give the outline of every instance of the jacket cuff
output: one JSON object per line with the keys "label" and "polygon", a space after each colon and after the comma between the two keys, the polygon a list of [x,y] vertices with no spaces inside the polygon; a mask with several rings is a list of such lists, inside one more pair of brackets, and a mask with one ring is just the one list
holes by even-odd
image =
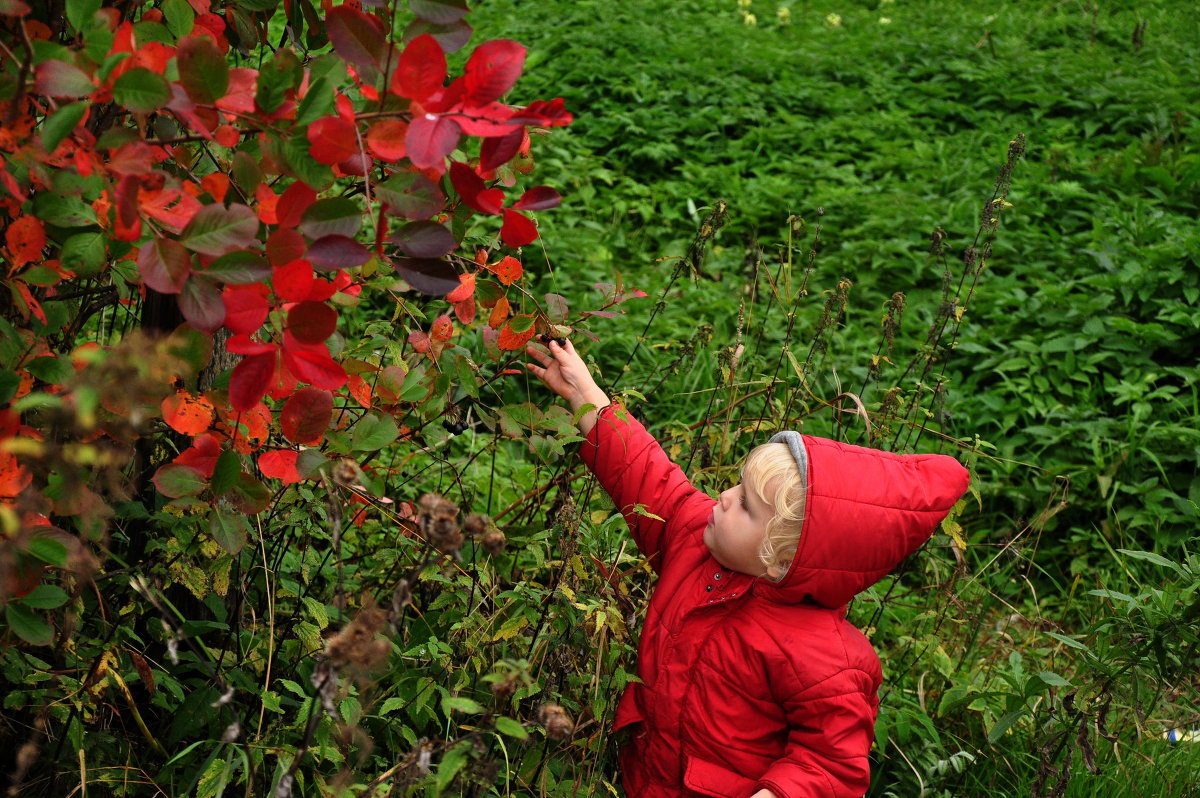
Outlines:
{"label": "jacket cuff", "polygon": [[629,435],[628,425],[632,418],[624,420],[615,417],[614,414],[619,405],[614,401],[597,411],[597,422],[588,433],[580,446],[579,452],[583,462],[594,471],[599,455],[600,446],[602,439],[606,441],[614,437],[628,439]]}

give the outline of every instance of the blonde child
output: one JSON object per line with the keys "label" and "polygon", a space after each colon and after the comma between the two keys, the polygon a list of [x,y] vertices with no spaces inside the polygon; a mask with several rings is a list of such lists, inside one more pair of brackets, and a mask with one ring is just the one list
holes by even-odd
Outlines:
{"label": "blonde child", "polygon": [[714,499],[695,489],[642,425],[614,404],[597,385],[571,343],[550,340],[545,350],[530,345],[528,370],[576,410],[593,405],[580,419],[583,458],[624,515],[636,542],[658,576],[639,643],[638,682],[629,685],[618,706],[614,728],[632,731],[620,754],[623,785],[631,798],[661,798],[698,795],[743,798],[862,797],[870,782],[868,761],[882,677],[880,661],[866,638],[843,617],[852,596],[877,582],[927,538],[967,488],[968,473],[955,459],[939,455],[898,455],[788,432],[779,433],[749,454],[739,483]]}

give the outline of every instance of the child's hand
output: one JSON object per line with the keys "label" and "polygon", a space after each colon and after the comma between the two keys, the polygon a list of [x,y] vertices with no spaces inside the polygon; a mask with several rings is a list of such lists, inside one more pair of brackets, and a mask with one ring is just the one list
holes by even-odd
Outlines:
{"label": "child's hand", "polygon": [[765,789],[763,789],[756,792],[751,798],[776,798],[775,793]]}
{"label": "child's hand", "polygon": [[[568,338],[564,346],[552,339],[547,343],[549,355],[529,344],[526,349],[527,354],[538,363],[526,363],[527,369],[544,384],[558,395],[566,400],[573,412],[586,404],[595,405],[597,411],[611,403],[609,397],[598,387],[584,362]],[[595,424],[596,411],[591,411],[580,419],[579,427],[585,435]]]}

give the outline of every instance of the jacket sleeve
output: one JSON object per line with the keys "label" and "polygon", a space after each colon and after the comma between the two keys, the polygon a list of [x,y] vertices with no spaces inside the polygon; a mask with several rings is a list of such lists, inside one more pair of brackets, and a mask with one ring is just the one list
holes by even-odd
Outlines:
{"label": "jacket sleeve", "polygon": [[767,789],[779,798],[862,798],[870,784],[868,753],[873,740],[877,701],[871,677],[863,671],[850,668],[784,699],[789,731],[785,755],[774,763],[758,781],[754,790]]}
{"label": "jacket sleeve", "polygon": [[689,501],[712,501],[692,485],[678,466],[672,462],[652,435],[620,406],[611,405],[601,410],[596,423],[581,446],[581,456],[625,518],[636,544],[656,572],[661,573],[665,557],[671,547],[674,530],[671,521],[678,516],[680,508]]}

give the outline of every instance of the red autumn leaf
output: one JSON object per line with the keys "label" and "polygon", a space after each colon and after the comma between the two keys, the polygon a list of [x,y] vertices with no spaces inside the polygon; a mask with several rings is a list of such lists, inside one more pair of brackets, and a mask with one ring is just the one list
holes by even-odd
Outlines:
{"label": "red autumn leaf", "polygon": [[299,302],[307,298],[313,286],[314,280],[314,272],[310,263],[302,259],[297,259],[276,268],[273,274],[272,281],[277,297],[286,302]]}
{"label": "red autumn leaf", "polygon": [[326,33],[336,53],[352,66],[369,82],[375,79],[383,62],[383,57],[387,50],[386,32],[381,20],[374,16],[366,14],[348,5],[342,5],[328,11],[326,18]]}
{"label": "red autumn leaf", "polygon": [[143,283],[152,289],[163,294],[179,294],[188,279],[191,268],[191,257],[181,244],[171,239],[155,238],[143,245],[138,255],[138,264]]}
{"label": "red autumn leaf", "polygon": [[481,142],[480,153],[480,168],[489,172],[508,162],[519,153],[522,144],[526,135],[524,127],[519,127],[506,134],[486,138]]}
{"label": "red autumn leaf", "polygon": [[413,288],[422,293],[431,296],[443,296],[458,287],[458,274],[450,264],[440,259],[418,258],[395,258],[392,264],[397,274]]}
{"label": "red autumn leaf", "polygon": [[331,165],[345,160],[358,151],[355,126],[337,117],[326,117],[317,120],[308,127],[306,135],[310,145],[309,155],[320,163]]}
{"label": "red autumn leaf", "polygon": [[408,157],[414,165],[421,169],[434,169],[439,172],[444,169],[444,158],[457,147],[460,136],[460,126],[452,119],[427,113],[413,118],[409,125],[405,142]]}
{"label": "red autumn leaf", "polygon": [[347,387],[350,393],[359,404],[366,409],[372,407],[372,388],[370,383],[366,382],[363,377],[357,374],[352,374],[348,376]]}
{"label": "red autumn leaf", "polygon": [[333,398],[330,391],[314,387],[308,387],[300,390],[285,403],[280,415],[280,425],[285,437],[294,443],[312,445],[320,442],[332,419],[333,407]]}
{"label": "red autumn leaf", "polygon": [[425,332],[417,330],[410,333],[408,337],[408,342],[413,346],[414,350],[420,353],[428,353],[430,350],[430,338]]}
{"label": "red autumn leaf", "polygon": [[303,182],[298,180],[290,185],[280,197],[276,209],[276,215],[281,228],[295,228],[300,222],[304,213],[315,201],[317,196],[316,191]]}
{"label": "red autumn leaf", "polygon": [[275,371],[276,359],[275,352],[248,356],[235,366],[231,375],[229,387],[229,400],[234,410],[245,411],[253,407],[262,399],[271,383]]}
{"label": "red autumn leaf", "polygon": [[38,65],[34,72],[35,78],[34,89],[36,93],[53,97],[66,97],[73,98],[89,95],[95,88],[91,78],[77,67],[59,60],[47,60]]}
{"label": "red autumn leaf", "polygon": [[173,459],[173,463],[193,468],[207,479],[212,477],[218,459],[221,453],[220,443],[215,435],[211,433],[206,433],[196,438],[190,447]]}
{"label": "red autumn leaf", "polygon": [[522,332],[515,332],[512,325],[519,320],[523,324],[527,320],[533,320],[532,316],[518,316],[513,319],[499,331],[498,345],[501,350],[512,351],[523,349],[526,343],[534,336],[536,329],[532,322],[527,329]]}
{"label": "red autumn leaf", "polygon": [[225,310],[224,324],[233,334],[249,335],[258,330],[266,319],[269,311],[269,306],[260,286],[227,286],[221,295]]}
{"label": "red autumn leaf", "polygon": [[323,302],[303,301],[290,308],[287,318],[287,329],[299,342],[307,344],[320,344],[327,340],[335,331],[338,318],[337,311]]}
{"label": "red autumn leaf", "polygon": [[223,172],[217,171],[209,174],[203,177],[200,182],[201,188],[206,192],[217,202],[223,202],[230,184],[229,176]]}
{"label": "red autumn leaf", "polygon": [[376,123],[369,128],[366,139],[367,145],[372,154],[381,160],[388,162],[394,162],[406,157],[405,139],[408,127],[408,123],[397,120],[385,120]]}
{"label": "red autumn leaf", "polygon": [[187,36],[179,42],[176,59],[180,77],[180,82],[190,98],[196,103],[210,105],[223,97],[229,88],[229,71],[224,53],[206,36]]}
{"label": "red autumn leaf", "polygon": [[510,304],[507,298],[503,296],[496,302],[489,317],[488,326],[498,331],[506,321],[510,313]]}
{"label": "red autumn leaf", "polygon": [[409,0],[410,11],[419,18],[438,25],[446,25],[457,22],[467,14],[469,9],[466,4],[466,0]]}
{"label": "red autumn leaf", "polygon": [[497,263],[486,267],[497,275],[497,279],[504,285],[509,285],[521,278],[523,274],[522,266],[519,260],[512,256],[506,256]]}
{"label": "red autumn leaf", "polygon": [[417,37],[408,43],[401,55],[392,82],[391,88],[394,93],[422,103],[434,94],[442,89],[446,77],[447,67],[445,55],[441,47],[433,36],[426,34]]}
{"label": "red autumn leaf", "polygon": [[517,124],[540,127],[548,127],[565,126],[573,120],[572,114],[566,110],[563,98],[557,98],[551,101],[536,101],[521,109],[517,109],[508,120],[510,124]]}
{"label": "red autumn leaf", "polygon": [[[306,241],[301,234],[294,230],[282,228],[273,231],[266,241],[266,252],[269,262],[275,266],[282,266],[303,257],[307,249]],[[295,185],[302,185],[298,181]]]}
{"label": "red autumn leaf", "polygon": [[426,19],[416,18],[404,30],[403,36],[404,40],[410,40],[418,36],[427,34],[432,36],[447,53],[457,52],[469,42],[473,31],[472,27],[463,18],[451,23],[441,24],[434,23]]}
{"label": "red autumn leaf", "polygon": [[462,199],[469,207],[482,213],[494,215],[498,214],[502,211],[503,193],[500,189],[487,189],[486,184],[471,167],[461,162],[455,161],[450,164],[449,172],[452,184]]}
{"label": "red autumn leaf", "polygon": [[277,208],[279,198],[266,182],[259,184],[255,189],[254,194],[257,201],[256,212],[259,218],[263,223],[272,225],[278,223]]}
{"label": "red autumn leaf", "polygon": [[173,463],[161,466],[154,474],[152,481],[159,493],[170,498],[178,498],[197,495],[207,487],[207,479],[196,470],[190,467]]}
{"label": "red autumn leaf", "polygon": [[42,258],[42,251],[46,243],[46,236],[44,226],[41,220],[32,216],[21,216],[11,223],[5,233],[6,243],[11,254],[11,267],[16,268],[32,262],[40,262]]}
{"label": "red autumn leaf", "polygon": [[430,337],[433,341],[447,341],[453,336],[453,323],[448,315],[442,314],[437,317],[431,326]]}
{"label": "red autumn leaf", "polygon": [[257,355],[275,352],[277,348],[275,344],[262,342],[251,339],[248,334],[235,334],[230,337],[226,345],[227,351],[234,354],[249,355]]}
{"label": "red autumn leaf", "polygon": [[561,203],[561,195],[555,190],[547,186],[534,186],[524,192],[518,202],[511,207],[516,210],[525,210],[536,211],[554,208]]}
{"label": "red autumn leaf", "polygon": [[453,252],[458,245],[451,231],[443,225],[432,221],[417,221],[405,225],[394,233],[389,240],[398,245],[405,254],[413,258],[436,259]]}
{"label": "red autumn leaf", "polygon": [[500,39],[486,42],[477,47],[468,60],[465,69],[466,100],[469,105],[483,105],[500,99],[513,85],[521,74],[527,49],[515,41]]}
{"label": "red autumn leaf", "polygon": [[285,485],[297,483],[302,481],[297,468],[298,451],[287,449],[264,451],[258,458],[258,466],[262,474],[266,477],[280,479]]}
{"label": "red autumn leaf", "polygon": [[20,465],[15,455],[5,451],[0,451],[0,499],[8,500],[15,499],[30,483],[33,476]]}
{"label": "red autumn leaf", "polygon": [[[333,296],[338,290],[332,281],[314,277],[308,293],[304,298],[311,301],[322,302]],[[344,274],[344,272],[340,272],[337,274]]]}
{"label": "red autumn leaf", "polygon": [[473,297],[454,303],[455,315],[463,325],[469,325],[474,321],[476,313],[476,304]]}
{"label": "red autumn leaf", "polygon": [[532,220],[520,213],[510,209],[504,209],[504,220],[501,231],[501,238],[508,247],[517,248],[530,244],[538,238],[537,229]]}
{"label": "red autumn leaf", "polygon": [[472,297],[475,291],[476,275],[472,273],[459,275],[460,286],[446,295],[446,300],[452,303],[458,303]]}
{"label": "red autumn leaf", "polygon": [[215,418],[215,411],[211,402],[202,396],[193,396],[185,390],[177,390],[175,394],[164,399],[161,404],[162,417],[171,428],[182,434],[195,436],[207,431]]}
{"label": "red autumn leaf", "polygon": [[307,259],[313,264],[329,270],[354,268],[367,262],[371,257],[370,251],[362,244],[344,235],[332,234],[320,238],[310,244],[307,250]]}
{"label": "red autumn leaf", "polygon": [[224,324],[225,308],[219,290],[208,280],[193,275],[184,285],[178,296],[178,304],[181,312],[189,324],[198,330],[211,334]]}
{"label": "red autumn leaf", "polygon": [[317,387],[336,390],[346,383],[348,376],[342,366],[332,359],[325,344],[306,345],[285,332],[283,355],[284,363],[296,378]]}

